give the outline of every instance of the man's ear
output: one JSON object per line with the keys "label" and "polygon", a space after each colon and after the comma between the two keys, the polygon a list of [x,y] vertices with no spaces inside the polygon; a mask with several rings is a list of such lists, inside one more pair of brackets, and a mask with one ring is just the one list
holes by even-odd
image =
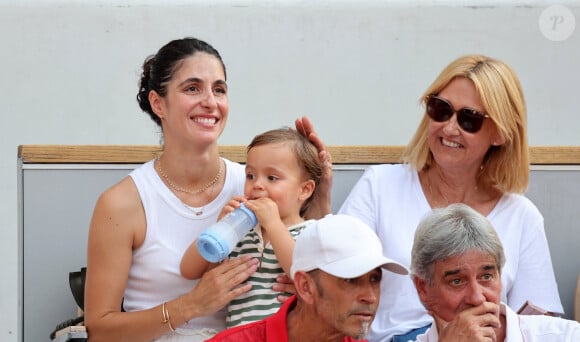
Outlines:
{"label": "man's ear", "polygon": [[428,285],[426,280],[421,278],[416,275],[412,275],[412,278],[416,288],[417,292],[422,303],[425,303],[427,298],[427,289]]}
{"label": "man's ear", "polygon": [[313,304],[316,292],[317,291],[315,282],[313,278],[307,273],[302,271],[297,271],[294,276],[294,284],[296,288],[296,292],[299,297],[303,301],[307,304]]}
{"label": "man's ear", "polygon": [[314,180],[310,179],[302,183],[301,189],[300,200],[305,201],[313,194],[315,188],[315,184]]}
{"label": "man's ear", "polygon": [[156,91],[152,90],[149,93],[148,98],[149,102],[154,113],[162,120],[163,120],[165,115],[164,115],[161,96],[156,92]]}

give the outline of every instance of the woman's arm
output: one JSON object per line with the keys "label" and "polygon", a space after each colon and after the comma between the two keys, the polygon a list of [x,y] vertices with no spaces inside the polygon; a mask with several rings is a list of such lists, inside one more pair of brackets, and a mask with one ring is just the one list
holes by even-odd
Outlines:
{"label": "woman's arm", "polygon": [[[145,217],[138,192],[131,178],[127,178],[101,195],[95,207],[89,233],[87,275],[85,293],[85,316],[87,329],[92,342],[105,341],[145,341],[154,339],[170,331],[170,325],[165,320],[161,305],[149,309],[136,312],[121,312],[121,305],[132,260],[132,250],[141,243],[145,236]],[[193,318],[211,314],[224,307],[229,301],[250,289],[248,285],[236,287],[257,269],[257,260],[241,259],[225,263],[204,274],[197,286],[188,293],[165,303],[165,308],[170,317],[171,326],[176,327],[181,325]]]}
{"label": "woman's arm", "polygon": [[517,260],[516,267],[502,270],[502,279],[512,277],[513,284],[503,280],[507,296],[507,304],[517,311],[526,300],[554,314],[562,314],[563,310],[555,276],[547,239],[545,233],[543,219],[536,208],[531,207],[524,215],[520,214],[512,216],[523,218],[519,220],[513,219],[505,222],[491,223],[508,227],[510,231],[519,230],[520,238],[501,240],[506,254],[507,265],[512,260]]}
{"label": "woman's arm", "polygon": [[162,323],[162,317],[161,306],[140,312],[126,313],[121,313],[121,305],[132,260],[132,251],[136,239],[144,238],[145,218],[138,193],[133,183],[129,178],[125,179],[101,195],[96,204],[91,222],[89,233],[87,263],[87,275],[85,289],[85,313],[86,325],[92,341],[139,341],[150,340],[170,330],[168,326]]}

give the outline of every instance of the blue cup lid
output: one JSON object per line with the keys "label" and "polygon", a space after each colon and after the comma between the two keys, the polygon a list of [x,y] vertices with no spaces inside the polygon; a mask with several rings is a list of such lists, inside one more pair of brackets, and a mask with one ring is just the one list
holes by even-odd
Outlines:
{"label": "blue cup lid", "polygon": [[197,242],[197,247],[201,256],[205,259],[210,262],[216,263],[221,261],[226,258],[229,252],[229,247],[226,241],[218,236],[212,235],[213,234],[202,233],[199,238]]}

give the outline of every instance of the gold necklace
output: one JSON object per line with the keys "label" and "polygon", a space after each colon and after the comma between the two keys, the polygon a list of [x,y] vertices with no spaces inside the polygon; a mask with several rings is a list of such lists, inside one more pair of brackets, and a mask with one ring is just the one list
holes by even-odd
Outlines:
{"label": "gold necklace", "polygon": [[[200,208],[193,207],[189,205],[182,201],[181,202],[186,209],[192,212],[197,216],[201,216],[203,214],[205,207],[205,205]],[[214,188],[212,186],[212,190],[209,194],[210,199],[214,191],[213,190]]]}
{"label": "gold necklace", "polygon": [[223,165],[220,160],[220,167],[218,172],[214,178],[208,183],[204,186],[196,190],[191,190],[180,187],[174,184],[169,178],[162,168],[160,158],[160,156],[157,156],[156,159],[158,167],[158,170],[161,175],[166,181],[173,190],[193,195],[197,195],[204,192],[209,188],[215,184],[220,178],[223,172]]}

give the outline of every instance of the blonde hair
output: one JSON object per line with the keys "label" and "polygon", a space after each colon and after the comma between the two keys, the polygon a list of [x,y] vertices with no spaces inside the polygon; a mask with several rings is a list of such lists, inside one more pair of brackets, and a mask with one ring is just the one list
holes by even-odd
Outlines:
{"label": "blonde hair", "polygon": [[318,155],[318,150],[310,140],[291,128],[286,127],[278,129],[270,130],[255,136],[251,143],[247,146],[248,153],[253,147],[278,143],[285,143],[289,144],[293,151],[300,167],[301,167],[307,179],[312,179],[315,184],[314,190],[310,197],[304,202],[300,210],[300,216],[304,216],[313,198],[321,179],[323,167]]}
{"label": "blonde hair", "polygon": [[[502,146],[491,146],[485,157],[478,178],[478,183],[485,186],[492,186],[503,192],[511,192],[522,193],[527,190],[529,179],[529,154],[527,138],[527,118],[525,101],[519,80],[512,68],[503,62],[486,56],[478,55],[467,55],[457,59],[446,67],[421,97],[420,101],[424,106],[428,96],[440,93],[454,78],[463,77],[472,81],[481,100],[485,111],[496,126],[499,134],[505,141]],[[403,153],[403,161],[409,164],[419,171],[428,170],[435,161],[428,145],[428,133],[429,117],[425,114],[415,134]]]}

